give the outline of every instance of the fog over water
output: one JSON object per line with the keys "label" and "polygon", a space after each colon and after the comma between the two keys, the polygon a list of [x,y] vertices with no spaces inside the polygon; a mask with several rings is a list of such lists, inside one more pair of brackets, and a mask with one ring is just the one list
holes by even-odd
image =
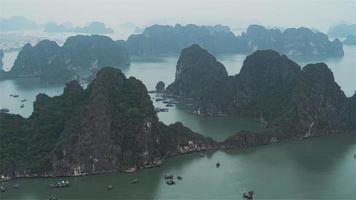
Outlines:
{"label": "fog over water", "polygon": [[104,22],[116,29],[123,24],[129,25],[146,26],[156,23],[165,24],[186,23],[207,24],[222,24],[229,25],[236,28],[243,28],[252,23],[256,23],[268,26],[277,27],[296,27],[303,26],[316,28],[322,31],[326,31],[330,25],[342,22],[347,23],[355,23],[356,17],[356,0],[350,0],[252,0],[74,0],[0,0],[0,17],[19,16],[24,16],[34,20],[40,23],[44,23],[48,21],[63,22],[69,21],[77,25],[82,25],[95,20]]}

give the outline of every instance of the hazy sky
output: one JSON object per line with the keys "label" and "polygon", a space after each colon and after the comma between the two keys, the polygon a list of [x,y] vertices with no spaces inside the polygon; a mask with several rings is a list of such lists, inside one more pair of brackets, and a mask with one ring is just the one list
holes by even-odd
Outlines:
{"label": "hazy sky", "polygon": [[90,21],[102,21],[114,27],[118,27],[120,24],[128,22],[141,26],[146,26],[153,23],[170,24],[180,23],[185,24],[189,23],[206,24],[221,24],[232,25],[236,27],[243,27],[252,23],[257,23],[270,26],[297,27],[302,26],[315,27],[324,31],[332,24],[343,22],[350,23],[355,23],[356,17],[356,0],[0,0],[0,17],[19,16],[24,16],[42,23],[48,21],[64,22],[69,21],[75,24],[82,25]]}

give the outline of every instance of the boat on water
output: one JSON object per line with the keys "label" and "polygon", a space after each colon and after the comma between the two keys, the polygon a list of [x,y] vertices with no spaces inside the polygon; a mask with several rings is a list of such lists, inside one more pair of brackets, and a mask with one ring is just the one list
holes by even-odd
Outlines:
{"label": "boat on water", "polygon": [[70,185],[69,181],[61,180],[63,181],[58,181],[58,182],[54,184],[50,184],[50,186],[49,184],[50,188],[63,188],[71,186]]}
{"label": "boat on water", "polygon": [[168,185],[175,185],[175,181],[173,180],[167,180],[166,183]]}
{"label": "boat on water", "polygon": [[247,199],[253,199],[254,191],[253,190],[249,190],[251,191],[243,192],[243,197]]}
{"label": "boat on water", "polygon": [[113,186],[112,185],[108,185],[107,190],[112,190],[113,188]]}
{"label": "boat on water", "polygon": [[139,182],[140,181],[136,178],[132,180],[131,183],[131,184],[135,184]]}
{"label": "boat on water", "polygon": [[155,111],[158,112],[168,112],[168,108],[157,108],[159,107],[155,108]]}
{"label": "boat on water", "polygon": [[19,107],[23,108],[24,106],[24,104],[23,104]]}
{"label": "boat on water", "polygon": [[17,94],[10,94],[10,96],[14,98],[18,98],[20,96]]}
{"label": "boat on water", "polygon": [[5,192],[6,191],[6,187],[4,186],[0,186],[0,192]]}
{"label": "boat on water", "polygon": [[199,153],[200,158],[201,157],[205,157],[205,154],[203,153]]}
{"label": "boat on water", "polygon": [[177,180],[182,180],[182,177],[181,176],[177,176]]}
{"label": "boat on water", "polygon": [[173,180],[174,179],[174,175],[165,175],[164,179],[165,178],[167,180]]}
{"label": "boat on water", "polygon": [[218,161],[216,164],[216,168],[219,168],[220,167],[220,163]]}
{"label": "boat on water", "polygon": [[15,189],[17,189],[21,186],[18,184],[19,183],[13,185],[14,190]]}
{"label": "boat on water", "polygon": [[132,173],[136,171],[136,167],[130,167],[130,168],[122,170],[123,172],[128,173]]}
{"label": "boat on water", "polygon": [[166,107],[174,107],[174,104],[168,103],[170,104],[166,104]]}
{"label": "boat on water", "polygon": [[22,99],[21,102],[26,102],[28,100],[26,99]]}

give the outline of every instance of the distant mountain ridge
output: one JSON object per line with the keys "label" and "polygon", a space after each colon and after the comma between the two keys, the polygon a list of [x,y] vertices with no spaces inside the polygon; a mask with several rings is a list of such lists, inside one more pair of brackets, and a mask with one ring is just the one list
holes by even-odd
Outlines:
{"label": "distant mountain ridge", "polygon": [[330,41],[327,35],[320,32],[314,32],[310,29],[302,27],[300,28],[288,28],[282,32],[278,29],[268,29],[259,25],[250,25],[247,30],[239,36],[235,36],[228,27],[219,25],[213,26],[199,26],[192,24],[184,26],[178,24],[174,26],[164,25],[154,25],[146,28],[142,34],[135,34],[130,36],[127,40],[127,47],[132,55],[141,56],[151,56],[169,54],[178,54],[184,48],[193,44],[198,44],[209,51],[215,54],[238,53],[247,54],[259,49],[272,49],[290,56],[311,57],[339,57],[343,56],[343,50],[342,43],[337,39]]}
{"label": "distant mountain ridge", "polygon": [[116,43],[110,38],[106,36],[101,36],[97,35],[87,36],[78,35],[67,38],[67,39],[62,47],[58,46],[54,41],[44,40],[32,47],[30,44],[26,44],[19,53],[15,61],[13,66],[9,72],[0,71],[0,78],[5,79],[27,77],[39,77],[43,80],[49,82],[61,82],[71,80],[78,74],[87,73],[94,71],[102,67],[109,66],[124,68],[130,64],[130,57],[126,48]]}
{"label": "distant mountain ridge", "polygon": [[52,22],[45,24],[45,26],[44,31],[50,33],[70,32],[76,33],[80,33],[99,34],[105,34],[112,33],[114,32],[112,28],[105,25],[104,23],[100,22],[92,22],[85,26],[81,27],[74,27],[73,25],[66,23],[68,24],[56,24]]}
{"label": "distant mountain ridge", "polygon": [[328,33],[329,36],[332,37],[348,37],[346,36],[351,35],[356,36],[356,24],[339,24],[334,26],[333,26],[329,28]]}
{"label": "distant mountain ridge", "polygon": [[32,30],[37,29],[41,26],[35,22],[22,16],[11,16],[13,17],[5,18],[0,18],[0,31],[17,31]]}

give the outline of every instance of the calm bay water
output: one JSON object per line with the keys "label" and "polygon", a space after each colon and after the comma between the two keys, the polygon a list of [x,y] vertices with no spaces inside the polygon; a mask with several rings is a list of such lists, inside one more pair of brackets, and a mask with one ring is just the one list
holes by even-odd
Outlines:
{"label": "calm bay water", "polygon": [[[49,189],[48,185],[55,182],[61,178],[18,179],[3,183],[9,190],[4,193],[0,193],[0,199],[45,199],[52,195],[62,199],[140,199],[144,198],[155,199],[241,199],[241,191],[248,189],[254,189],[256,199],[356,199],[356,159],[352,158],[356,150],[356,141],[355,135],[335,135],[294,142],[264,146],[242,150],[209,152],[207,156],[203,158],[195,154],[186,155],[168,159],[161,168],[141,170],[134,174],[110,174],[82,177],[76,177],[68,178],[73,186],[61,190]],[[158,114],[160,120],[167,124],[179,121],[195,131],[218,140],[222,140],[228,136],[242,129],[252,130],[260,128],[259,123],[249,120],[230,117],[217,117],[211,118],[195,116],[179,108],[171,108],[169,112]],[[53,96],[62,93],[64,85],[45,85],[34,79],[30,80],[21,79],[0,81],[0,108],[9,108],[10,112],[20,114],[27,117],[32,113],[34,97],[41,92]],[[133,62],[129,69],[123,72],[128,76],[134,76],[143,81],[149,90],[154,89],[155,83],[161,80],[168,84],[174,80],[175,68],[177,57],[167,57],[158,62]],[[349,97],[356,89],[356,47],[345,47],[345,56],[341,59],[330,59],[325,61],[330,67],[334,73],[336,80]],[[232,75],[239,72],[245,56],[241,55],[232,55],[217,58],[227,67],[228,74]],[[169,173],[182,176],[183,180],[177,182],[175,186],[166,186],[163,176]],[[140,182],[136,184],[129,183],[132,178],[139,178]],[[16,183],[20,183],[20,189],[14,189],[10,186]],[[24,97],[28,100],[24,103],[24,108],[20,108],[21,101]],[[11,98],[9,94],[19,94],[20,98]],[[221,168],[215,168],[215,162],[221,162]],[[113,185],[114,189],[110,191],[106,189],[109,184]],[[154,102],[155,106],[164,107],[161,103]]]}

